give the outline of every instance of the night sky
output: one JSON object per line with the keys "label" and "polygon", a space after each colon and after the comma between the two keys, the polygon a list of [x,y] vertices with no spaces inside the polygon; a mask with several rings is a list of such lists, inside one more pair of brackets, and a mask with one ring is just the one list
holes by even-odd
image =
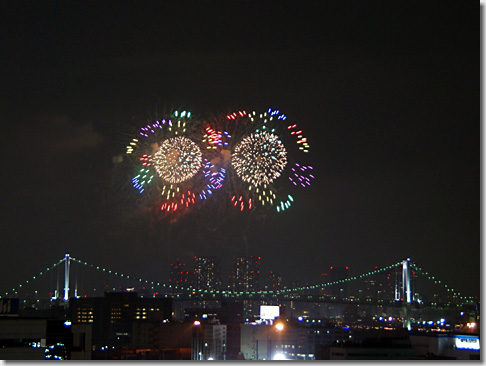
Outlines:
{"label": "night sky", "polygon": [[[355,275],[408,258],[466,296],[479,295],[480,278],[480,182],[479,13],[477,4],[459,3],[454,5],[425,1],[205,1],[79,1],[4,1],[0,14],[1,64],[0,108],[2,161],[0,292],[4,293],[61,258],[67,252],[77,258],[124,273],[165,282],[170,261],[178,255],[191,264],[192,256],[219,255],[227,275],[235,256],[246,255],[262,256],[262,274],[280,271],[285,281],[318,283],[322,271],[330,266],[348,266]],[[316,178],[310,188],[298,192],[291,210],[279,214],[269,211],[240,216],[217,202],[171,223],[152,212],[142,210],[130,196],[138,193],[130,186],[131,176],[120,174],[112,157],[122,153],[134,130],[162,109],[188,109],[196,116],[242,109],[261,111],[271,108],[279,109],[303,128],[311,145],[308,163],[314,166]]]}

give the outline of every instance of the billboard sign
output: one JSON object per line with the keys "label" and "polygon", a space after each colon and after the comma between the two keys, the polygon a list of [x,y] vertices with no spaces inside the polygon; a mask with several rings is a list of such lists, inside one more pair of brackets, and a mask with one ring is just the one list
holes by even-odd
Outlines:
{"label": "billboard sign", "polygon": [[279,306],[269,305],[261,305],[260,308],[260,319],[263,320],[274,320],[274,319],[279,317],[280,315]]}
{"label": "billboard sign", "polygon": [[471,336],[456,336],[455,341],[455,345],[457,349],[459,349],[480,350],[480,346],[479,337]]}

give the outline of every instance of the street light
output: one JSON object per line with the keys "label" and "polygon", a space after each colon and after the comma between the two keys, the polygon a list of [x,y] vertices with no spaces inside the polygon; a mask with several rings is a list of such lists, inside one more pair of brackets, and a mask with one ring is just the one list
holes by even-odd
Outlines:
{"label": "street light", "polygon": [[280,321],[275,324],[275,330],[277,331],[278,335],[278,339],[277,341],[282,344],[281,345],[280,352],[279,352],[273,356],[274,357],[270,359],[277,360],[282,360],[286,359],[284,354],[283,351],[283,346],[282,331],[283,331],[285,327],[283,322]]}
{"label": "street light", "polygon": [[201,322],[197,320],[196,319],[193,323],[196,334],[195,341],[194,354],[194,358],[195,360],[199,360],[201,359],[200,354],[199,335],[199,327],[201,324]]}

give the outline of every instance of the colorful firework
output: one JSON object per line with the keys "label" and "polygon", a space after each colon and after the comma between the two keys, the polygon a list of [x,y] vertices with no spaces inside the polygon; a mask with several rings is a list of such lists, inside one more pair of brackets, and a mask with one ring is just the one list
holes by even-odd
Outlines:
{"label": "colorful firework", "polygon": [[241,211],[259,206],[264,207],[275,207],[278,212],[288,209],[294,200],[290,192],[296,187],[307,187],[314,177],[311,173],[314,168],[296,162],[303,153],[309,152],[309,145],[307,139],[295,123],[287,123],[287,117],[279,111],[270,109],[260,114],[253,112],[240,111],[228,114],[224,118],[216,119],[214,125],[207,128],[206,141],[212,142],[211,150],[217,146],[219,150],[219,163],[224,172],[224,176],[219,175],[219,180],[227,179],[225,191],[230,192],[230,200],[232,205]]}
{"label": "colorful firework", "polygon": [[226,175],[227,166],[231,155],[229,148],[229,144],[232,137],[227,131],[223,131],[215,130],[209,126],[205,126],[202,142],[206,145],[205,154],[206,157],[203,166],[204,179],[206,179],[205,186],[199,194],[199,198],[205,200],[216,190],[222,188]]}
{"label": "colorful firework", "polygon": [[[295,187],[296,186],[300,184],[300,185],[305,188],[305,187],[310,185],[310,179],[314,179],[314,176],[310,173],[313,169],[313,167],[309,166],[302,166],[296,163],[295,167],[291,168],[292,173],[290,177],[289,175],[289,179]],[[306,171],[309,170],[308,172]]]}
{"label": "colorful firework", "polygon": [[270,184],[279,177],[287,164],[286,150],[283,144],[275,134],[257,130],[257,131],[244,138],[236,147],[232,159],[232,165],[239,177],[244,181],[256,187],[266,184]]}
{"label": "colorful firework", "polygon": [[170,117],[147,125],[140,128],[137,138],[132,139],[126,150],[127,155],[135,157],[136,169],[137,173],[132,179],[132,185],[141,194],[149,190],[148,194],[159,206],[161,211],[168,212],[173,212],[183,207],[187,207],[195,203],[196,197],[195,189],[198,185],[196,177],[203,165],[202,153],[198,142],[189,137],[197,127],[191,119],[191,113],[186,111],[179,112],[175,111]]}
{"label": "colorful firework", "polygon": [[195,204],[196,200],[205,200],[214,195],[215,191],[222,191],[222,198],[226,195],[232,205],[242,211],[259,207],[273,207],[279,212],[289,209],[294,199],[290,192],[297,187],[307,187],[314,178],[312,166],[300,164],[301,154],[309,152],[308,141],[296,124],[287,122],[287,117],[279,111],[270,109],[263,113],[239,111],[224,116],[208,118],[206,122],[189,124],[191,116],[189,112],[174,112],[171,117],[145,126],[140,129],[138,137],[133,139],[127,147],[127,155],[137,155],[137,173],[132,179],[132,185],[141,195],[150,187],[158,193],[160,209],[165,212],[173,212],[183,207]]}
{"label": "colorful firework", "polygon": [[201,150],[193,141],[185,137],[180,136],[178,137],[170,138],[163,141],[160,147],[156,152],[153,159],[155,168],[160,178],[169,183],[181,183],[193,177],[198,171],[201,166]]}

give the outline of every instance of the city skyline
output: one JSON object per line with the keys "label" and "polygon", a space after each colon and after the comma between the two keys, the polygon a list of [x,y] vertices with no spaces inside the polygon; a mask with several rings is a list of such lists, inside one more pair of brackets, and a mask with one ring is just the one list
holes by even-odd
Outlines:
{"label": "city skyline", "polygon": [[480,300],[478,296],[467,296],[440,279],[435,277],[410,259],[404,260],[382,268],[375,268],[366,273],[356,273],[348,267],[336,267],[332,266],[321,273],[321,280],[316,283],[309,283],[285,281],[284,276],[272,271],[260,271],[261,257],[239,257],[234,259],[234,267],[229,276],[222,272],[220,257],[193,257],[194,265],[188,267],[178,257],[170,266],[169,278],[142,278],[132,273],[121,272],[86,262],[66,254],[61,260],[7,292],[0,294],[3,299],[20,298],[24,306],[43,307],[52,302],[65,302],[72,298],[83,298],[112,293],[137,292],[141,297],[158,298],[176,298],[216,296],[228,299],[234,299],[244,295],[258,302],[272,302],[279,298],[309,301],[309,296],[316,301],[339,301],[350,302],[375,301],[393,305],[406,302],[412,302],[418,306],[454,306],[458,304],[478,306]]}
{"label": "city skyline", "polygon": [[[146,278],[168,278],[171,259],[220,256],[224,274],[230,272],[235,257],[262,256],[261,267],[280,273],[287,281],[317,283],[324,268],[348,266],[359,274],[409,258],[466,296],[477,296],[480,291],[480,137],[477,83],[478,27],[476,10],[467,6],[446,6],[439,9],[432,2],[403,4],[371,3],[283,2],[277,7],[271,2],[181,2],[174,4],[120,4],[8,3],[0,26],[5,39],[5,74],[0,112],[4,168],[1,241],[4,254],[0,259],[0,291],[7,291],[68,253],[75,257]],[[164,110],[185,109],[197,116],[243,109],[260,111],[277,108],[304,129],[310,143],[309,162],[316,169],[313,184],[298,194],[290,210],[280,213],[257,210],[247,213],[233,212],[224,200],[210,203],[174,222],[138,206],[130,178],[117,170],[113,159],[122,153],[134,130]]]}

